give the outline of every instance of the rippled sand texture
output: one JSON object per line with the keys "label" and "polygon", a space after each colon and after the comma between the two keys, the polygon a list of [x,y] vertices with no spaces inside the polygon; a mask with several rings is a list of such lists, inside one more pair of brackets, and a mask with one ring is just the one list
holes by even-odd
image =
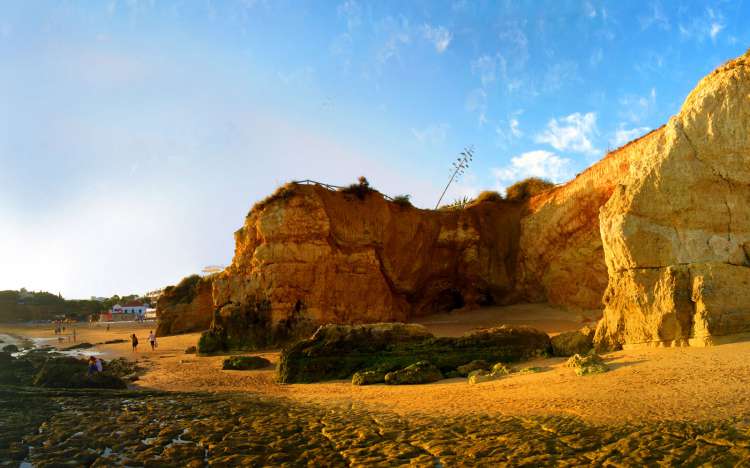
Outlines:
{"label": "rippled sand texture", "polygon": [[648,464],[695,465],[706,463],[725,467],[750,460],[750,437],[747,420],[702,423],[668,422],[633,425],[591,425],[570,417],[530,417],[467,415],[445,418],[417,415],[406,418],[390,413],[375,413],[354,407],[326,407],[252,395],[125,392],[20,391],[0,389],[0,423],[11,430],[1,432],[0,458],[17,462],[25,460],[39,466],[62,464],[105,466],[120,464],[136,466],[265,466],[346,466],[411,464],[416,466],[511,465],[600,465],[607,464],[641,466]]}

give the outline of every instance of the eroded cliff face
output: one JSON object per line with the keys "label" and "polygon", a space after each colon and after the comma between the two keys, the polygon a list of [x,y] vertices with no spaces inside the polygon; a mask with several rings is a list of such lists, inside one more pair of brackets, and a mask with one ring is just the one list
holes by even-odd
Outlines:
{"label": "eroded cliff face", "polygon": [[319,323],[349,324],[408,320],[418,316],[460,308],[514,301],[513,276],[519,231],[520,204],[501,201],[486,201],[462,210],[439,211],[421,210],[387,201],[376,192],[360,197],[311,185],[287,185],[268,200],[255,207],[240,230],[235,233],[236,249],[233,263],[214,281],[213,298],[217,308],[211,333],[204,337],[204,353],[216,347],[240,348],[268,346],[309,334]]}
{"label": "eroded cliff face", "polygon": [[600,348],[609,349],[622,346],[708,344],[729,336],[750,332],[750,271],[747,253],[750,239],[750,92],[750,58],[747,54],[724,65],[702,80],[686,100],[680,112],[649,139],[638,144],[642,157],[636,159],[601,211],[601,234],[610,283],[604,297],[605,311],[595,336]]}
{"label": "eroded cliff face", "polygon": [[662,127],[613,152],[569,182],[521,203],[489,201],[455,211],[420,210],[386,201],[376,192],[361,198],[315,186],[288,185],[254,208],[236,235],[234,263],[214,281],[213,298],[216,309],[211,331],[202,338],[204,351],[274,345],[307,334],[322,323],[349,324],[398,321],[447,310],[524,301],[545,301],[573,308],[604,310],[594,341],[601,350],[624,346],[704,344],[750,331],[750,209],[750,68],[748,54],[723,66],[700,82],[677,115]]}

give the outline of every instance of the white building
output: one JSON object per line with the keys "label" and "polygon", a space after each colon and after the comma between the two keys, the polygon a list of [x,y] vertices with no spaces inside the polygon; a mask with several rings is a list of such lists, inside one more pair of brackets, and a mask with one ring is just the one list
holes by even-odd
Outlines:
{"label": "white building", "polygon": [[146,312],[148,308],[147,306],[139,301],[131,301],[123,305],[118,304],[112,307],[112,312],[113,320],[116,320],[115,316],[130,315],[137,319],[141,319],[145,318]]}

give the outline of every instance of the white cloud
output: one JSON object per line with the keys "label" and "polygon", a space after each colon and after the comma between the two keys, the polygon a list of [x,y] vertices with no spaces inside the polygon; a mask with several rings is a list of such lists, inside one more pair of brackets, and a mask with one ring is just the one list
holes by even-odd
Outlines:
{"label": "white cloud", "polygon": [[566,158],[562,158],[551,152],[543,150],[535,150],[519,154],[521,155],[512,158],[510,164],[501,168],[494,168],[492,172],[497,182],[498,188],[504,189],[509,185],[519,180],[530,177],[537,177],[549,180],[558,183],[570,179],[572,172],[570,165],[572,161]]}
{"label": "white cloud", "polygon": [[347,29],[351,31],[359,27],[362,22],[362,13],[360,5],[355,0],[347,0],[337,7],[337,12],[338,16],[345,19],[347,24]]}
{"label": "white cloud", "polygon": [[450,127],[447,123],[440,124],[436,124],[430,125],[422,129],[416,129],[412,128],[411,131],[415,138],[421,143],[425,143],[435,145],[442,143],[446,140],[447,134]]}
{"label": "white cloud", "polygon": [[535,137],[536,143],[546,143],[560,151],[572,151],[591,155],[599,152],[599,150],[593,146],[591,139],[597,133],[596,124],[596,113],[590,112],[585,114],[575,113],[559,119],[552,119],[548,122],[547,129]]}
{"label": "white cloud", "polygon": [[640,17],[639,20],[641,25],[641,29],[644,30],[652,26],[658,27],[664,30],[669,30],[671,26],[669,19],[664,12],[659,1],[655,1],[651,6],[649,15]]}
{"label": "white cloud", "polygon": [[523,133],[520,129],[520,125],[518,119],[514,118],[510,118],[509,124],[510,130],[512,135],[517,138],[522,137]]}
{"label": "white cloud", "polygon": [[693,39],[702,42],[708,38],[710,38],[712,42],[716,42],[717,37],[725,28],[725,19],[723,14],[719,11],[712,8],[706,8],[705,13],[700,16],[696,16],[692,18],[691,22],[679,25],[679,30],[683,38],[688,39]]}
{"label": "white cloud", "polygon": [[426,39],[434,44],[435,49],[438,53],[442,53],[447,49],[451,42],[453,37],[451,32],[443,26],[438,26],[434,27],[428,24],[425,24],[422,29],[423,34]]}
{"label": "white cloud", "polygon": [[636,124],[640,123],[644,119],[655,109],[657,93],[655,88],[652,88],[646,96],[632,95],[626,95],[620,98],[619,101],[621,108],[619,112],[620,117],[628,120]]}
{"label": "white cloud", "polygon": [[625,123],[621,123],[618,128],[615,132],[614,138],[610,141],[611,147],[617,148],[647,133],[652,128],[648,127],[636,127],[627,129]]}
{"label": "white cloud", "polygon": [[407,19],[403,18],[397,20],[391,17],[387,17],[381,21],[376,27],[379,33],[385,35],[385,43],[380,49],[377,54],[377,60],[379,65],[383,66],[392,59],[400,59],[400,50],[402,46],[411,42],[411,29]]}
{"label": "white cloud", "polygon": [[472,73],[479,76],[483,86],[486,86],[497,79],[498,73],[505,76],[505,60],[501,55],[491,56],[485,54],[471,62],[471,67]]}
{"label": "white cloud", "polygon": [[471,91],[467,97],[465,106],[468,111],[477,113],[480,127],[481,126],[487,123],[486,112],[487,114],[487,94],[484,89],[478,88]]}
{"label": "white cloud", "polygon": [[544,77],[544,86],[547,91],[556,91],[570,81],[577,81],[580,79],[578,75],[578,67],[576,63],[571,61],[563,61],[549,66]]}

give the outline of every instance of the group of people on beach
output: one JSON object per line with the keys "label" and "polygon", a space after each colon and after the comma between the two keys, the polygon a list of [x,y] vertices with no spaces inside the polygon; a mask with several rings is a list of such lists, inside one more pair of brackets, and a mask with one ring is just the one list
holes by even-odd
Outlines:
{"label": "group of people on beach", "polygon": [[94,356],[90,356],[88,362],[88,375],[90,376],[103,371],[103,361],[99,358]]}
{"label": "group of people on beach", "polygon": [[[154,351],[158,346],[155,333],[152,331],[150,331],[148,338],[152,351]],[[133,352],[137,352],[137,348],[139,343],[137,336],[133,333],[131,336],[131,343]]]}

